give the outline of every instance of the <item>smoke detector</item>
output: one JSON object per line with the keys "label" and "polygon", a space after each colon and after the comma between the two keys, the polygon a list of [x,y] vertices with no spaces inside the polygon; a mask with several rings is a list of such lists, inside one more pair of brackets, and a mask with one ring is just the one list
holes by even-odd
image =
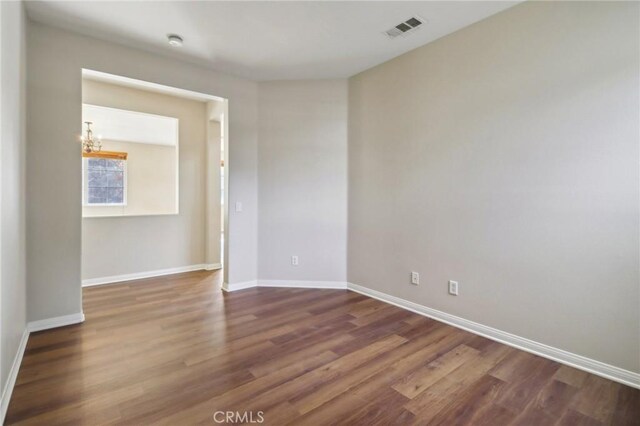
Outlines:
{"label": "smoke detector", "polygon": [[413,16],[405,21],[400,23],[386,31],[385,30],[385,34],[391,39],[395,38],[402,35],[406,35],[420,28],[426,21],[422,18],[417,16]]}
{"label": "smoke detector", "polygon": [[181,47],[183,44],[183,39],[181,36],[174,34],[169,34],[168,36],[167,34],[168,43],[172,46],[177,47]]}

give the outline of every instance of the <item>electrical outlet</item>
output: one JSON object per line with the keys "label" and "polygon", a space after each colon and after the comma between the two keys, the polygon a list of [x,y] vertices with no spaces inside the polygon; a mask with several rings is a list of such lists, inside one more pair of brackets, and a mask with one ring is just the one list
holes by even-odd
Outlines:
{"label": "electrical outlet", "polygon": [[292,256],[291,257],[291,264],[294,266],[298,266],[299,264],[299,260],[298,256],[294,256],[296,255]]}
{"label": "electrical outlet", "polygon": [[456,296],[458,296],[458,282],[456,281],[449,281],[448,284],[448,290],[449,294]]}
{"label": "electrical outlet", "polygon": [[417,272],[411,272],[411,284],[415,285],[419,285],[419,273]]}

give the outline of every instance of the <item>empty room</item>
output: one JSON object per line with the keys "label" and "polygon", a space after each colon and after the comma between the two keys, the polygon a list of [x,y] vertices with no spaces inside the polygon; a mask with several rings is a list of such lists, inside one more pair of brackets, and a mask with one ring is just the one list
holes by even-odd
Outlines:
{"label": "empty room", "polygon": [[331,425],[640,425],[640,1],[62,1],[0,0],[0,423],[8,425],[186,425],[198,424]]}

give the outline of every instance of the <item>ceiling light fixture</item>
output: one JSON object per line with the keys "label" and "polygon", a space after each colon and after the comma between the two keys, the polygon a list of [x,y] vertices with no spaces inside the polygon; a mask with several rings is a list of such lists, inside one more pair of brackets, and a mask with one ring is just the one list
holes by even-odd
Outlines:
{"label": "ceiling light fixture", "polygon": [[172,46],[177,47],[181,47],[183,44],[183,39],[181,36],[174,34],[169,34],[168,36],[167,34],[168,43]]}

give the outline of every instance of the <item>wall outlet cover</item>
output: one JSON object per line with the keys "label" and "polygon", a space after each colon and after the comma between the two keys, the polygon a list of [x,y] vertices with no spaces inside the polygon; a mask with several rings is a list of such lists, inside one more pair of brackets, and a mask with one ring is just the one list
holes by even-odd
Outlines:
{"label": "wall outlet cover", "polygon": [[458,294],[458,287],[459,289],[458,282],[456,281],[449,281],[448,286],[448,288],[449,294],[457,296]]}

